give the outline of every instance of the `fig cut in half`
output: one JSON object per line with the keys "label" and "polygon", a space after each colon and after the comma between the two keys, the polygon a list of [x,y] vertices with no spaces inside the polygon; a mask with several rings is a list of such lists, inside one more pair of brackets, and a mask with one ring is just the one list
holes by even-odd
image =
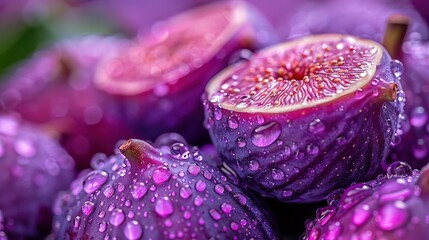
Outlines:
{"label": "fig cut in half", "polygon": [[330,191],[373,175],[387,155],[392,139],[396,133],[399,123],[399,116],[403,110],[403,94],[399,81],[396,65],[382,46],[374,42],[345,35],[332,35],[316,35],[277,45],[260,51],[247,61],[243,61],[225,70],[210,81],[206,88],[206,93],[203,97],[206,113],[205,125],[208,129],[215,146],[227,165],[234,169],[245,185],[264,195],[291,202],[310,202],[324,199]]}
{"label": "fig cut in half", "polygon": [[154,139],[162,133],[176,131],[185,136],[189,141],[194,142],[204,130],[202,124],[204,115],[199,99],[208,80],[228,65],[232,55],[242,49],[254,49],[267,43],[270,36],[264,25],[265,20],[242,2],[235,1],[212,4],[194,9],[153,25],[151,34],[140,38],[126,50],[115,56],[106,59],[98,68],[96,84],[102,90],[119,98],[122,104],[120,106],[129,123],[146,139]]}

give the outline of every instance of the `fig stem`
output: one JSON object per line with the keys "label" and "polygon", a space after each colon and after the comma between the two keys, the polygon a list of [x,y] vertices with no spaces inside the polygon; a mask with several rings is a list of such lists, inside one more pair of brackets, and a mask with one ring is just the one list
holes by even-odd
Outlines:
{"label": "fig stem", "polygon": [[136,139],[131,139],[120,145],[119,149],[121,152],[128,160],[133,169],[137,169],[146,168],[152,165],[160,165],[162,164],[161,160],[162,154],[148,143],[144,141]]}
{"label": "fig stem", "polygon": [[398,85],[395,83],[384,83],[386,84],[381,84],[380,93],[381,91],[381,97],[382,95],[384,100],[385,99],[389,101],[393,101],[396,100],[397,96],[398,89]]}
{"label": "fig stem", "polygon": [[394,14],[389,17],[386,29],[384,35],[382,44],[386,49],[391,56],[391,57],[396,59],[400,55],[402,43],[403,43],[408,28],[409,22],[409,17],[401,14]]}

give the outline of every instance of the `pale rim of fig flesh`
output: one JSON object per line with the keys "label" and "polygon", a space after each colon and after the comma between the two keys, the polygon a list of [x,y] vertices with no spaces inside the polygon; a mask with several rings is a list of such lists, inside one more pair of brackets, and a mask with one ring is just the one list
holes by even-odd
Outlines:
{"label": "pale rim of fig flesh", "polygon": [[[238,112],[267,113],[288,112],[317,106],[354,93],[361,90],[371,82],[381,61],[384,51],[382,46],[375,42],[347,35],[335,34],[324,34],[306,37],[277,45],[259,51],[248,61],[239,63],[226,69],[213,78],[206,87],[206,92],[210,101],[222,108]],[[389,84],[381,81],[378,87],[383,91],[384,90],[394,98],[397,88],[396,84]]]}
{"label": "pale rim of fig flesh", "polygon": [[132,44],[118,55],[104,59],[98,66],[96,71],[95,82],[97,86],[111,93],[132,95],[142,93],[150,90],[154,87],[167,83],[174,84],[177,80],[203,65],[215,56],[223,46],[227,44],[242,27],[249,17],[244,3],[240,1],[230,1],[232,2],[214,3],[189,10],[155,25],[152,29],[152,34],[148,35]]}

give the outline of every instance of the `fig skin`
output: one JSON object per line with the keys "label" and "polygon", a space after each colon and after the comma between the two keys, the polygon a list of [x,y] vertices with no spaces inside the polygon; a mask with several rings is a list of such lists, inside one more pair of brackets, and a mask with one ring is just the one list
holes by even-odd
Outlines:
{"label": "fig skin", "polygon": [[259,209],[252,197],[228,180],[234,177],[221,171],[215,166],[220,160],[210,158],[212,151],[207,154],[194,147],[189,146],[185,143],[179,143],[180,139],[165,136],[152,146],[147,142],[133,139],[121,144],[115,155],[109,157],[103,156],[94,158],[92,164],[94,168],[84,172],[73,182],[69,191],[60,195],[55,208],[56,215],[53,225],[52,239],[70,239],[114,237],[121,239],[168,239],[172,238],[195,239],[278,239],[263,211]]}
{"label": "fig skin", "polygon": [[427,226],[427,217],[429,214],[429,168],[425,167],[421,172],[414,170],[407,164],[403,162],[395,162],[389,168],[386,175],[380,175],[377,179],[372,181],[354,184],[345,190],[338,190],[332,193],[332,197],[328,199],[329,206],[318,209],[314,220],[306,221],[307,229],[305,235],[301,238],[305,240],[340,239],[389,239],[393,240],[406,239],[426,239],[429,234],[429,229]]}
{"label": "fig skin", "polygon": [[399,136],[393,141],[394,147],[388,159],[388,162],[383,166],[386,170],[390,163],[401,160],[407,162],[412,168],[419,169],[429,162],[429,148],[427,147],[429,143],[429,127],[428,123],[429,111],[429,78],[427,71],[429,64],[429,42],[413,41],[409,41],[404,43],[402,48],[403,52],[399,57],[403,62],[404,73],[401,77],[401,83],[405,92],[406,102],[404,109],[406,116],[404,123]]}
{"label": "fig skin", "polygon": [[[247,67],[250,62],[242,62],[225,70],[211,80],[202,98],[205,109],[205,122],[214,145],[225,163],[234,170],[241,180],[243,185],[267,197],[272,197],[285,202],[315,202],[325,199],[331,191],[374,176],[387,156],[391,147],[390,143],[394,137],[400,124],[400,116],[403,111],[404,99],[399,80],[391,70],[392,60],[386,51],[380,46],[383,52],[381,59],[370,81],[380,80],[377,85],[369,82],[360,90],[314,106],[296,106],[296,109],[285,112],[273,110],[252,109],[247,112],[241,110],[235,111],[223,108],[215,101],[211,101],[209,95],[211,83],[220,79],[225,79]],[[266,57],[263,50],[253,55],[253,59]],[[267,51],[277,48],[281,51],[282,45],[276,45]],[[386,91],[393,84],[398,88]],[[321,39],[333,35],[320,35]],[[256,140],[256,135],[261,141]]]}
{"label": "fig skin", "polygon": [[137,136],[123,123],[121,112],[115,110],[115,103],[105,94],[94,87],[93,81],[95,68],[102,56],[112,54],[127,45],[128,41],[115,37],[103,37],[94,35],[61,41],[49,47],[34,54],[32,58],[25,62],[4,80],[0,87],[0,112],[17,112],[25,119],[35,123],[48,132],[59,137],[61,143],[74,158],[80,170],[89,167],[89,159],[96,153],[102,151],[107,153],[112,150],[116,143],[120,139]]}
{"label": "fig skin", "polygon": [[11,115],[0,115],[0,132],[1,154],[0,168],[3,172],[0,176],[0,208],[4,212],[0,219],[3,220],[3,225],[0,220],[0,239],[2,239],[2,231],[6,232],[9,238],[14,239],[38,239],[46,236],[50,231],[51,223],[53,214],[51,209],[55,198],[58,192],[67,188],[75,176],[74,165],[74,161],[58,143],[31,125],[20,120],[17,116]]}
{"label": "fig skin", "polygon": [[[96,84],[98,88],[110,95],[119,103],[117,107],[125,119],[126,125],[132,126],[135,132],[142,138],[153,141],[157,136],[166,132],[177,132],[184,136],[191,144],[200,145],[207,143],[209,138],[202,124],[204,117],[203,109],[199,100],[201,95],[208,80],[228,65],[233,57],[243,49],[256,49],[269,43],[274,36],[267,32],[269,27],[258,13],[242,2],[235,1],[207,5],[185,12],[168,19],[163,22],[168,37],[165,38],[155,34],[140,36],[130,48],[104,60],[102,64],[98,67]],[[224,12],[231,21],[218,23],[214,22],[215,14]],[[205,39],[211,31],[219,36],[211,42]],[[219,30],[218,24],[225,24],[225,29]],[[179,66],[187,66],[184,73]],[[190,42],[200,47],[192,48]],[[197,56],[191,52],[202,52]],[[120,72],[121,76],[115,76],[115,72]],[[210,17],[205,17],[209,13],[214,15]],[[206,24],[198,27],[194,24]],[[201,46],[207,46],[207,49],[201,49]],[[155,54],[167,51],[168,53]],[[151,71],[157,72],[152,75]],[[150,65],[151,67],[140,67]]]}

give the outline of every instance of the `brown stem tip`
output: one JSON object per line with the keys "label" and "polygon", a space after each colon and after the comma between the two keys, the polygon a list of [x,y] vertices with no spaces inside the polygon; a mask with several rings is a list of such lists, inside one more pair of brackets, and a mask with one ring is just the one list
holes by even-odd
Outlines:
{"label": "brown stem tip", "polygon": [[157,149],[153,147],[148,143],[144,141],[136,139],[131,139],[120,145],[119,149],[121,152],[128,160],[132,166],[135,165],[142,167],[147,167],[150,165],[158,165],[162,164],[161,159],[162,155]]}
{"label": "brown stem tip", "polygon": [[386,29],[383,40],[383,45],[391,56],[392,58],[396,58],[400,55],[401,47],[405,37],[410,21],[409,17],[399,14],[394,14],[389,17]]}

